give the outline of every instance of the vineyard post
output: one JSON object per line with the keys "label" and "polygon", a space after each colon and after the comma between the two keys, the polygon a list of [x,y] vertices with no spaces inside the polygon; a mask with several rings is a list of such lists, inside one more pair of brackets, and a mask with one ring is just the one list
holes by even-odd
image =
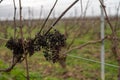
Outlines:
{"label": "vineyard post", "polygon": [[[104,40],[103,39],[101,46],[101,80],[105,80],[105,64],[104,66],[105,62],[105,56],[104,58],[105,54],[104,44]],[[105,38],[104,37],[104,11],[101,5],[101,39]],[[104,0],[102,0],[103,5],[104,4]]]}

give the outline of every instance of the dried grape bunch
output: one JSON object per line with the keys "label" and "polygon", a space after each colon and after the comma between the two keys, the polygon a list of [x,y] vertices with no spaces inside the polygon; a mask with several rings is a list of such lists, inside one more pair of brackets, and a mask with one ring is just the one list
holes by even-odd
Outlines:
{"label": "dried grape bunch", "polygon": [[46,37],[45,40],[46,38],[47,47],[43,47],[44,49],[44,53],[43,51],[44,54],[44,58],[45,56],[46,60],[52,61],[54,63],[58,62],[60,59],[60,52],[61,48],[65,46],[66,44],[66,37],[58,31],[56,30],[52,32],[50,32],[46,35],[44,36]]}
{"label": "dried grape bunch", "polygon": [[7,42],[5,46],[9,49],[13,51],[13,54],[16,59],[18,59],[18,63],[19,62],[22,60],[23,54],[29,53],[29,54],[31,57],[34,53],[35,49],[34,40],[32,39],[28,39],[23,41],[23,42],[22,44],[22,39],[16,39],[10,38]]}
{"label": "dried grape bunch", "polygon": [[47,43],[46,37],[40,34],[37,34],[35,37],[34,41],[34,45],[35,51],[40,51],[42,47],[43,48],[44,48],[48,46]]}
{"label": "dried grape bunch", "polygon": [[46,60],[51,61],[54,63],[58,61],[59,60],[60,52],[61,48],[65,46],[66,44],[66,37],[58,31],[56,30],[49,32],[45,35],[38,34],[36,35],[34,45],[35,43],[35,51],[39,51],[41,48],[45,50],[43,50],[44,56],[46,59]]}
{"label": "dried grape bunch", "polygon": [[19,62],[23,60],[21,59],[25,56],[23,55],[29,54],[29,56],[32,56],[33,55],[35,51],[41,51],[39,50],[43,49],[44,57],[47,59],[45,60],[52,61],[54,63],[58,61],[59,61],[60,52],[61,48],[65,46],[66,44],[66,39],[64,35],[59,32],[60,31],[54,30],[56,31],[52,31],[45,35],[37,34],[34,39],[30,39],[24,40],[22,43],[22,39],[16,39],[10,38],[6,44],[6,47],[11,50],[13,51],[14,58],[15,57],[18,61]]}
{"label": "dried grape bunch", "polygon": [[27,39],[24,43],[25,51],[30,54],[28,55],[31,56],[34,54],[35,50],[35,48],[34,39],[29,39],[31,38]]}
{"label": "dried grape bunch", "polygon": [[13,51],[13,55],[17,60],[19,63],[22,59],[23,55],[24,52],[22,43],[22,39],[18,39],[18,40],[11,38],[10,38],[7,42],[5,46],[9,49]]}

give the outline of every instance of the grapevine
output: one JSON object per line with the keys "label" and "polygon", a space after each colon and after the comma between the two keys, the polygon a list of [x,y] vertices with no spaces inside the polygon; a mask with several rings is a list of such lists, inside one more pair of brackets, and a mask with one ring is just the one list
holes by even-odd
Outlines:
{"label": "grapevine", "polygon": [[[12,50],[13,54],[13,56],[18,60],[16,61],[21,62],[23,57],[24,57],[25,54],[29,54],[29,56],[31,56],[36,52],[41,50],[42,49],[43,49],[43,53],[46,60],[51,61],[54,63],[58,61],[59,61],[60,51],[62,47],[65,47],[66,43],[66,39],[65,35],[60,33],[59,31],[55,30],[50,32],[46,35],[37,34],[35,37],[36,38],[30,39],[28,39],[23,41],[23,46],[22,43],[22,39],[15,39],[11,38],[7,41],[6,46],[8,49]],[[25,53],[24,51],[25,49]]]}

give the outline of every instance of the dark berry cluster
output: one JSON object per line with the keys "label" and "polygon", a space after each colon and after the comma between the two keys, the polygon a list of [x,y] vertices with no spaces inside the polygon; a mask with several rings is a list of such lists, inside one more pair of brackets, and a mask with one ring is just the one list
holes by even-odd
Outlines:
{"label": "dark berry cluster", "polygon": [[59,56],[60,56],[59,52],[63,46],[64,47],[66,44],[66,40],[65,36],[58,31],[56,30],[52,31],[54,32],[49,32],[48,34],[41,36],[43,35],[37,35],[36,37],[35,44],[37,48],[36,49],[36,50],[40,50],[42,47],[44,49],[43,54],[44,52],[44,58],[45,56],[46,60],[51,61],[54,63],[58,61],[59,60]]}
{"label": "dark berry cluster", "polygon": [[6,44],[6,47],[13,51],[13,54],[20,62],[22,58],[25,53],[29,53],[30,57],[31,56],[33,55],[35,51],[41,51],[39,50],[43,49],[44,57],[47,59],[45,60],[52,61],[54,63],[58,61],[60,57],[58,56],[60,56],[60,52],[61,48],[65,46],[66,44],[66,40],[65,36],[58,31],[54,30],[56,31],[49,32],[49,33],[45,35],[37,34],[34,39],[29,39],[22,41],[22,39],[18,39],[16,40],[12,38],[10,38]]}
{"label": "dark berry cluster", "polygon": [[[60,52],[61,48],[65,46],[66,45],[66,41],[65,43],[66,39],[65,36],[58,31],[54,30],[56,31],[49,33],[46,35],[46,41],[47,39],[46,43],[47,41],[47,47],[43,48],[45,49],[44,54],[44,55],[46,59],[46,60],[50,60],[54,63],[58,61],[60,57]],[[47,54],[48,57],[46,57]]]}
{"label": "dark berry cluster", "polygon": [[18,39],[18,40],[11,38],[10,38],[6,44],[6,47],[11,50],[13,51],[13,55],[17,60],[19,63],[22,59],[24,51],[22,41],[22,39]]}
{"label": "dark berry cluster", "polygon": [[26,39],[28,40],[24,41],[24,47],[27,54],[28,52],[30,57],[31,56],[34,54],[35,50],[34,40],[32,39]]}

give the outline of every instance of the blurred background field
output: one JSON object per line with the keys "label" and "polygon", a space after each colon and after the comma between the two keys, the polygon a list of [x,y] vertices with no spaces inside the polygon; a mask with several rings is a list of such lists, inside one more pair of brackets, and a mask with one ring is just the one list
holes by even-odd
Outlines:
{"label": "blurred background field", "polygon": [[[88,42],[101,40],[101,25],[104,24],[104,28],[105,36],[107,36],[108,37],[104,40],[105,52],[105,80],[119,80],[118,77],[120,77],[120,58],[119,60],[120,56],[119,54],[120,50],[120,44],[119,46],[120,38],[120,2],[119,0],[109,1],[108,0],[104,1],[105,7],[103,5],[103,8],[105,8],[107,13],[107,17],[103,15],[103,20],[105,20],[106,21],[102,21],[101,9],[99,0],[79,0],[77,4],[72,7],[52,29],[51,31],[57,30],[61,33],[65,35],[66,39],[66,45],[60,52],[60,53],[64,53],[66,54],[61,56],[66,56],[63,61],[59,61],[56,63],[51,62],[53,61],[46,61],[46,59],[44,56],[43,49],[39,50],[41,51],[36,52],[31,56],[27,56],[28,58],[28,64],[29,74],[30,80],[101,80],[101,41],[99,41],[99,43],[90,44],[86,46],[84,46],[80,48],[75,48],[84,45]],[[37,1],[31,0],[17,0],[10,1],[6,0],[0,0],[0,71],[7,68],[11,65],[12,57],[13,52],[5,47],[7,41],[12,37],[14,37],[15,33],[15,27],[16,29],[16,39],[21,38],[22,32],[21,34],[20,29],[23,29],[23,33],[24,41],[28,39],[33,39],[40,30],[45,20],[48,15],[50,10],[52,7],[55,0],[50,1],[48,0],[35,0]],[[9,72],[0,72],[0,80],[29,80],[26,76],[26,64],[24,60],[23,62],[19,63]],[[67,1],[59,0],[57,4],[53,10],[48,20],[41,33],[42,34],[44,34],[51,26],[64,10],[75,0],[71,0]],[[19,1],[22,1],[22,8],[19,7]],[[108,25],[109,20],[112,25],[113,30],[109,27],[111,27],[109,23]],[[13,4],[14,1],[16,2],[14,6]],[[113,44],[118,43],[117,46]],[[117,50],[117,57],[115,53]],[[20,11],[21,9],[22,13],[18,11]]]}
{"label": "blurred background field", "polygon": [[[29,69],[30,73],[30,79],[33,80],[101,80],[100,77],[101,77],[100,74],[101,69],[100,67],[100,63],[96,63],[82,59],[80,58],[82,57],[87,59],[91,59],[96,61],[100,61],[100,52],[101,44],[99,43],[90,45],[84,47],[81,49],[72,50],[71,52],[67,53],[66,66],[66,68],[62,68],[60,64],[58,63],[52,64],[54,63],[46,61],[44,57],[42,52],[36,52],[33,56],[28,58]],[[95,17],[97,18],[85,18],[84,20],[75,18],[67,19],[62,19],[55,27],[55,29],[59,30],[59,31],[67,36],[67,44],[68,46],[73,40],[73,42],[71,46],[72,47],[80,45],[85,43],[89,41],[93,41],[101,39],[100,38],[100,22],[99,17]],[[0,24],[0,67],[1,69],[6,68],[10,65],[11,58],[12,56],[12,52],[5,47],[5,44],[8,38],[13,37],[14,31],[13,22],[11,21],[1,21]],[[5,72],[0,73],[0,80],[24,80],[26,79],[25,74],[26,74],[25,69],[25,64],[23,61],[22,63],[18,63],[18,64],[12,71],[8,73],[3,73]],[[31,26],[27,26],[29,21],[28,20],[24,20],[24,26],[23,31],[25,35],[23,36],[27,38],[27,37],[31,35],[33,38],[40,28],[42,21],[43,23],[43,20],[39,21],[40,20],[33,20]],[[109,40],[105,40],[105,62],[110,64],[117,65],[117,62],[113,55],[111,51],[111,44]],[[116,80],[117,78],[118,72],[118,68],[116,67],[109,66],[105,66],[105,74],[106,80]],[[108,25],[106,23],[105,30],[105,35],[111,34],[111,30],[110,30]],[[55,19],[50,19],[47,24],[48,26],[45,28],[44,29],[45,32],[47,28]],[[114,25],[115,18],[112,18],[111,20]],[[120,36],[119,31],[120,33],[120,29],[118,26],[118,36]],[[17,28],[17,33],[19,38],[19,28]],[[75,39],[74,42],[73,39],[74,39]]]}

